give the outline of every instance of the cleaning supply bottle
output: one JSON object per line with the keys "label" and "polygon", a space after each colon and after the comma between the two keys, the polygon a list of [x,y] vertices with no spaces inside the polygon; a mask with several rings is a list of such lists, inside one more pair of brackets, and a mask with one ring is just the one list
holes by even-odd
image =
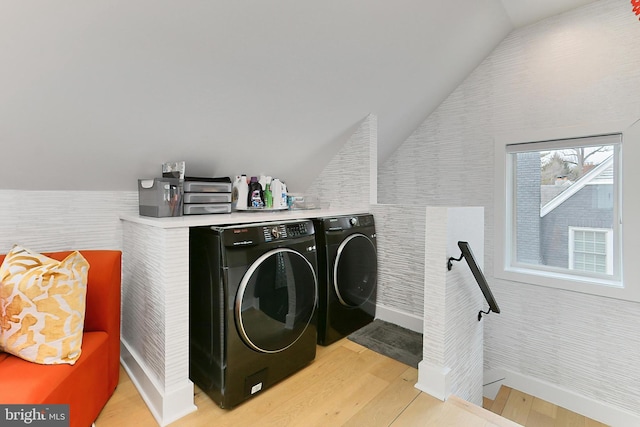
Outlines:
{"label": "cleaning supply bottle", "polygon": [[234,207],[232,201],[232,207],[236,210],[246,210],[248,205],[247,206],[248,194],[248,187],[247,178],[245,174],[237,176],[234,182],[232,200],[235,199],[235,205]]}
{"label": "cleaning supply bottle", "polygon": [[271,189],[273,201],[273,207],[277,209],[281,209],[281,198],[282,186],[281,182],[278,178],[274,178],[271,183],[270,189]]}
{"label": "cleaning supply bottle", "polygon": [[233,181],[232,189],[232,193],[231,204],[232,210],[235,210],[237,205],[238,195],[238,188],[240,180],[240,175],[236,175]]}
{"label": "cleaning supply bottle", "polygon": [[273,208],[273,199],[272,192],[270,188],[271,184],[267,182],[266,187],[264,191],[264,196],[265,208]]}
{"label": "cleaning supply bottle", "polygon": [[258,181],[260,184],[263,191],[266,189],[266,185],[269,181],[268,180],[269,177],[263,174],[261,174],[258,179]]}
{"label": "cleaning supply bottle", "polygon": [[247,202],[249,207],[254,208],[263,208],[264,206],[263,190],[256,176],[252,176],[249,184],[249,188]]}
{"label": "cleaning supply bottle", "polygon": [[288,198],[288,192],[287,188],[286,183],[282,182],[281,185],[281,192],[280,196],[281,202],[281,207],[285,209],[289,207]]}

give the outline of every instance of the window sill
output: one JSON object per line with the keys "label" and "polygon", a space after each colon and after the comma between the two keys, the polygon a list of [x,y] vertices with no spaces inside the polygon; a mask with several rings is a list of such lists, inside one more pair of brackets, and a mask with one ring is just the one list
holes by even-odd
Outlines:
{"label": "window sill", "polygon": [[586,294],[603,297],[625,300],[629,301],[640,302],[640,296],[625,287],[623,283],[619,281],[576,276],[551,272],[522,268],[514,267],[495,272],[496,278],[520,283]]}

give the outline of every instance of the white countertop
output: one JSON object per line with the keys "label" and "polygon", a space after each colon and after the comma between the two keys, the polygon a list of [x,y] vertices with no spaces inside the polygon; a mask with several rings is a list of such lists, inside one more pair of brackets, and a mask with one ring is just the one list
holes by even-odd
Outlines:
{"label": "white countertop", "polygon": [[340,209],[322,209],[267,211],[258,211],[236,212],[224,214],[186,215],[187,216],[158,218],[136,215],[121,215],[120,220],[162,228],[183,228],[214,225],[221,225],[247,223],[257,223],[275,221],[317,218],[368,213],[367,209],[357,208],[344,208]]}

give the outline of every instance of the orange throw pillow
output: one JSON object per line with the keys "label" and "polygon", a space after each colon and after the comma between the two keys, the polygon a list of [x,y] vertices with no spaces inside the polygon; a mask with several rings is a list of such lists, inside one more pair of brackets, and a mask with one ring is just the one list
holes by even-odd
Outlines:
{"label": "orange throw pillow", "polygon": [[74,364],[81,354],[82,336],[84,324],[87,280],[89,265],[85,258],[77,251],[72,253],[63,260],[58,261],[15,245],[0,266],[0,350],[32,362],[43,364]]}

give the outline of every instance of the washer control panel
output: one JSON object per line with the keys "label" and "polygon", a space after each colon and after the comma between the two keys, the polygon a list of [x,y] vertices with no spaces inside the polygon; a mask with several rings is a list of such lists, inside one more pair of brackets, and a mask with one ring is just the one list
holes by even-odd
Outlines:
{"label": "washer control panel", "polygon": [[288,235],[292,237],[303,236],[310,234],[313,234],[313,229],[309,234],[310,223],[304,222],[299,222],[301,223],[288,224],[286,227]]}
{"label": "washer control panel", "polygon": [[281,240],[313,235],[314,231],[313,223],[310,221],[300,221],[302,222],[297,222],[274,224],[265,224],[263,227],[263,233],[265,242],[269,242],[277,240]]}
{"label": "washer control panel", "polygon": [[312,220],[292,220],[294,221],[272,222],[267,222],[252,224],[241,224],[224,227],[209,227],[220,232],[223,245],[227,247],[249,246],[276,241],[314,236],[315,230]]}

